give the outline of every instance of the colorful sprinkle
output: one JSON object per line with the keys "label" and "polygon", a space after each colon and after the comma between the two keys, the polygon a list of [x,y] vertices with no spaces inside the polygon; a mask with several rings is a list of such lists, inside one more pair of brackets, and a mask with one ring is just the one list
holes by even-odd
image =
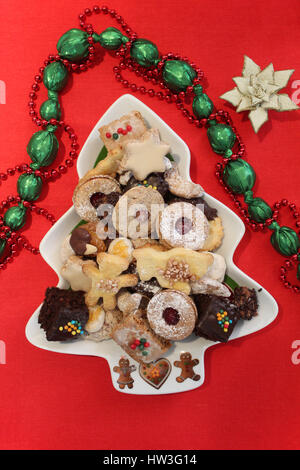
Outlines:
{"label": "colorful sprinkle", "polygon": [[119,137],[118,133],[113,133],[112,137],[113,137],[114,140],[117,140]]}

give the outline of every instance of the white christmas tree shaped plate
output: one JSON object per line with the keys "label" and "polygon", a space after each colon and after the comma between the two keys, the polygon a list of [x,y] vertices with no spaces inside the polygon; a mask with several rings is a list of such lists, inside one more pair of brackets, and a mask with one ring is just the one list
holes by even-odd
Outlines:
{"label": "white christmas tree shaped plate", "polygon": [[[135,365],[135,370],[130,374],[134,381],[132,388],[127,387],[120,389],[118,382],[119,374],[113,371],[114,367],[118,367],[120,358],[126,355],[122,349],[112,340],[103,341],[98,343],[81,339],[72,342],[48,342],[43,331],[38,324],[39,306],[30,319],[26,327],[26,337],[34,346],[50,351],[78,355],[96,356],[105,358],[109,364],[114,387],[123,393],[136,394],[158,394],[176,393],[195,389],[202,385],[205,379],[204,354],[207,348],[216,344],[203,338],[196,337],[192,335],[184,341],[176,342],[169,351],[165,358],[145,369],[128,356],[131,365]],[[92,168],[103,146],[98,130],[102,126],[133,110],[139,110],[150,128],[154,127],[159,129],[162,140],[169,143],[171,147],[171,153],[178,164],[181,175],[189,179],[190,159],[190,152],[188,147],[185,143],[165,122],[148,107],[139,100],[131,95],[125,94],[115,101],[96,124],[86,141],[79,155],[77,166],[79,178]],[[227,275],[239,284],[258,290],[259,314],[250,321],[239,321],[229,341],[251,334],[269,325],[276,317],[278,310],[277,304],[273,297],[256,282],[240,270],[233,262],[233,254],[245,231],[244,225],[238,216],[223,204],[206,193],[205,198],[209,204],[217,209],[219,215],[222,219],[224,228],[224,237],[221,247],[216,251],[225,257],[227,265]],[[60,276],[60,269],[62,264],[59,253],[61,243],[80,220],[72,206],[57,222],[44,237],[40,245],[40,252],[45,261],[57,274],[59,280],[57,286],[61,288],[68,288],[68,283]],[[194,367],[195,375],[201,378],[197,380],[187,379],[179,384],[175,379],[181,375],[181,369],[174,366],[174,362],[180,360],[181,352],[189,352],[193,359],[200,361]],[[152,379],[159,369],[160,375],[158,379]],[[225,344],[217,347],[226,347]]]}

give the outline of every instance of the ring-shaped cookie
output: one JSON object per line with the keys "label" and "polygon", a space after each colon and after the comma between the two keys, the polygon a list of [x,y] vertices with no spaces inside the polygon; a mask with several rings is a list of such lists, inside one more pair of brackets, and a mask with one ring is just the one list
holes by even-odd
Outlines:
{"label": "ring-shaped cookie", "polygon": [[73,203],[76,211],[83,220],[91,222],[97,222],[98,220],[99,209],[98,208],[100,204],[113,204],[115,198],[109,196],[113,193],[120,193],[120,184],[113,178],[106,175],[99,175],[91,178],[78,185],[75,189],[73,196]]}
{"label": "ring-shaped cookie", "polygon": [[201,249],[204,245],[209,232],[209,223],[203,212],[197,207],[189,203],[183,202],[178,202],[168,205],[159,216],[157,230],[160,237],[165,243],[171,247],[183,247],[188,249],[197,250]]}
{"label": "ring-shaped cookie", "polygon": [[163,290],[152,297],[147,306],[147,316],[150,326],[155,332],[157,334],[166,339],[174,341],[182,340],[189,336],[194,329],[197,316],[197,309],[191,297],[180,291],[169,289],[171,290]]}

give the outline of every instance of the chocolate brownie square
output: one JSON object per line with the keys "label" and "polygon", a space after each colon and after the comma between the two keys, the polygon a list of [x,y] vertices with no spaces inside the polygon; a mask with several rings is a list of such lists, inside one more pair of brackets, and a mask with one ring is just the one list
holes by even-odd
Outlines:
{"label": "chocolate brownie square", "polygon": [[89,318],[89,312],[85,303],[84,292],[80,291],[65,290],[54,287],[46,289],[46,292],[44,301],[40,311],[38,321],[46,333],[46,337],[48,341],[64,341],[77,338],[84,334],[84,327]]}
{"label": "chocolate brownie square", "polygon": [[202,336],[212,341],[227,342],[235,326],[239,319],[239,312],[237,307],[226,298],[213,295],[205,295],[202,294],[193,296],[198,312],[198,320],[196,321],[195,332],[196,336]]}

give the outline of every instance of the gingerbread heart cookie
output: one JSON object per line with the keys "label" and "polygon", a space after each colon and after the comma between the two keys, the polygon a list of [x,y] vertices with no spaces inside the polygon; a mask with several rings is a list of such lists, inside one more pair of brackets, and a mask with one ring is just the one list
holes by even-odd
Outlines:
{"label": "gingerbread heart cookie", "polygon": [[153,362],[148,364],[140,364],[139,373],[142,379],[147,383],[153,387],[157,389],[161,388],[161,387],[166,381],[170,374],[172,366],[169,361],[165,358],[160,358]]}

